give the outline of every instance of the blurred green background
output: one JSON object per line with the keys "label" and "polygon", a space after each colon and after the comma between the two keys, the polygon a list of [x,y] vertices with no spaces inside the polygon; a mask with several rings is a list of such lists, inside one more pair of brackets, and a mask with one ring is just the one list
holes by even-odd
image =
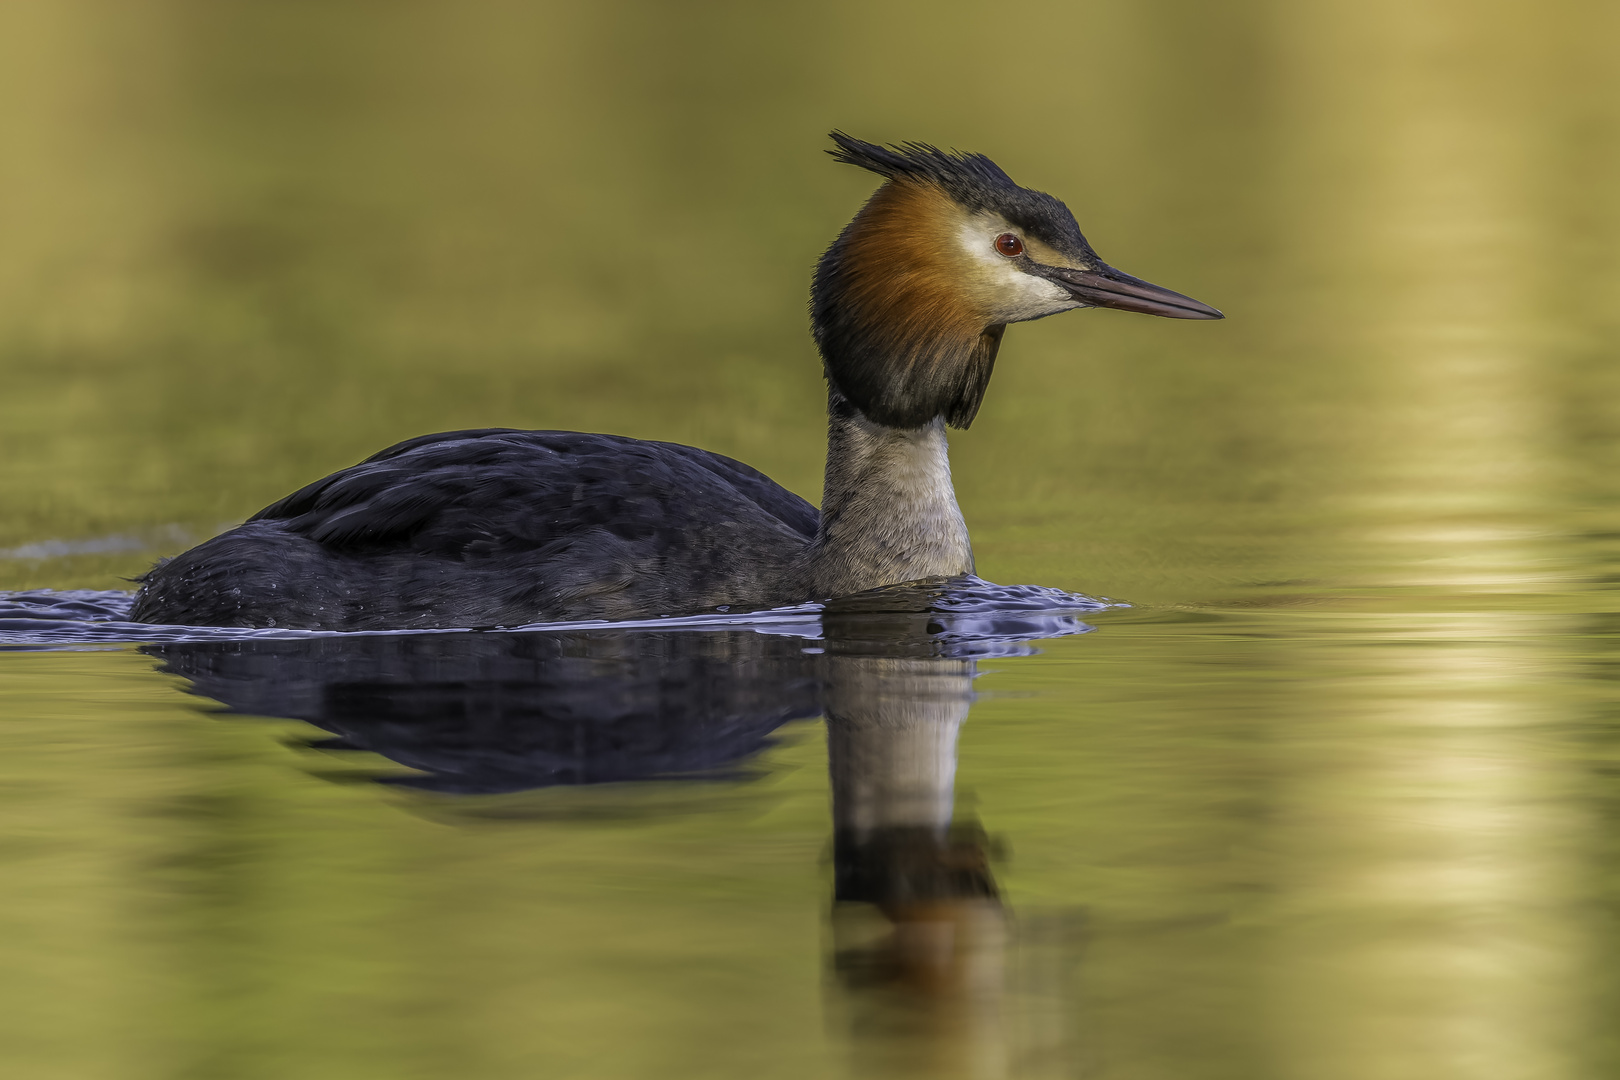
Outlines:
{"label": "blurred green background", "polygon": [[1191,572],[1213,590],[1243,582],[1254,543],[1302,577],[1321,549],[1415,501],[1467,518],[1544,498],[1555,486],[1602,483],[1610,385],[1617,220],[1613,11],[1599,3],[972,5],[130,4],[8,3],[0,17],[0,373],[0,548],[121,536],[128,551],[61,564],[4,559],[0,585],[104,587],[310,480],[410,434],[468,426],[574,427],[693,442],[750,461],[812,498],[820,483],[821,390],[803,311],[811,263],[874,184],[821,155],[833,125],[873,140],[917,139],[990,153],[1019,180],[1067,200],[1098,249],[1117,265],[1230,310],[1220,327],[1097,312],[1014,328],[983,418],[955,443],[960,492],[987,574],[1152,598],[1176,593]]}
{"label": "blurred green background", "polygon": [[[0,5],[0,588],[107,588],[315,478],[410,434],[472,426],[567,427],[689,442],[746,460],[813,500],[819,492],[824,414],[804,305],[812,262],[874,184],[822,155],[827,130],[984,151],[1021,182],[1062,197],[1111,264],[1225,309],[1218,325],[1092,311],[1011,329],[980,419],[952,442],[958,489],[984,577],[1105,593],[1138,605],[991,675],[963,737],[961,787],[1014,852],[1002,876],[1015,912],[1085,912],[1087,943],[1060,1001],[1045,1057],[912,1056],[909,1075],[1402,1078],[1609,1077],[1617,934],[1615,557],[1620,524],[1620,11],[1608,0],[1145,0],[1127,3],[431,3],[12,0]],[[306,776],[339,767],[285,747],[297,726],[212,721],[143,655],[120,651],[0,656],[6,900],[0,901],[0,1059],[27,1077],[888,1076],[846,1045],[820,984],[826,789],[820,730],[805,725],[771,754],[767,779],[672,813],[448,824],[440,809]]]}

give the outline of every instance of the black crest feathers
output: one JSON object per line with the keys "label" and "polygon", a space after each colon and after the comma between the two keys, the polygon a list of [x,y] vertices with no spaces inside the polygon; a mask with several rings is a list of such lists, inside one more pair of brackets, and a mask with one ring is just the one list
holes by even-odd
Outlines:
{"label": "black crest feathers", "polygon": [[933,185],[967,211],[991,210],[1062,252],[1081,260],[1097,258],[1066,206],[1050,194],[1018,185],[993,161],[982,154],[943,150],[928,144],[911,142],[883,146],[865,142],[835,130],[829,134],[837,147],[826,152],[839,162],[855,165],[889,179]]}
{"label": "black crest feathers", "polygon": [[835,160],[863,168],[889,179],[908,179],[938,185],[968,210],[977,210],[996,206],[1024,191],[992,160],[981,154],[946,151],[924,143],[908,142],[885,147],[856,139],[839,130],[829,133],[837,148],[827,151]]}

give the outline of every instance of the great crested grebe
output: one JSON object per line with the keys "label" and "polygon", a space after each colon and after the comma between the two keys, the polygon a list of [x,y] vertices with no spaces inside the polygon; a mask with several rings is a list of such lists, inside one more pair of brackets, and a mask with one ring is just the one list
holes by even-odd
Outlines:
{"label": "great crested grebe", "polygon": [[682,445],[583,433],[484,429],[415,437],[305,487],[255,514],[249,521],[151,569],[143,578],[131,618],[148,623],[345,630],[519,625],[543,621],[626,618],[764,608],[845,595],[895,583],[973,572],[974,558],[950,478],[945,427],[968,427],[979,409],[1006,325],[1085,307],[1109,307],[1172,318],[1222,319],[1213,307],[1117,271],[1098,259],[1062,201],[1017,185],[988,158],[912,143],[883,147],[834,132],[834,159],[870,170],[886,179],[817,263],[811,291],[812,328],[828,382],[829,434],[822,511],[736,460]]}

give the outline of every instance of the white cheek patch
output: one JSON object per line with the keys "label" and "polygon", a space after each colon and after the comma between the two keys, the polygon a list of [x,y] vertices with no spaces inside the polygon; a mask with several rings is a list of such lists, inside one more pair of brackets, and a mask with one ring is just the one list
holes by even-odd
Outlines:
{"label": "white cheek patch", "polygon": [[1011,232],[1017,235],[1019,231],[995,215],[979,214],[964,223],[958,233],[958,241],[971,266],[972,291],[987,301],[998,322],[1026,321],[1084,306],[1056,283],[1019,270],[1017,260],[1004,257],[996,250],[995,241],[1000,234]]}

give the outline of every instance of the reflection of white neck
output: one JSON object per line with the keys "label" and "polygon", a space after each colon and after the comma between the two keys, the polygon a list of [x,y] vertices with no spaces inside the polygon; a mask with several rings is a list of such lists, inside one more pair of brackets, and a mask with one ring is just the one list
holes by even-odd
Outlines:
{"label": "reflection of white neck", "polygon": [[944,830],[951,823],[957,735],[970,709],[974,663],[962,660],[893,660],[835,656],[828,659],[829,671],[824,695],[835,828],[863,835],[880,827],[925,826]]}
{"label": "reflection of white neck", "polygon": [[952,486],[943,419],[917,429],[897,429],[871,423],[852,408],[835,401],[831,413],[820,533],[810,553],[810,571],[816,596],[836,596],[920,578],[972,573],[974,565],[968,534]]}

